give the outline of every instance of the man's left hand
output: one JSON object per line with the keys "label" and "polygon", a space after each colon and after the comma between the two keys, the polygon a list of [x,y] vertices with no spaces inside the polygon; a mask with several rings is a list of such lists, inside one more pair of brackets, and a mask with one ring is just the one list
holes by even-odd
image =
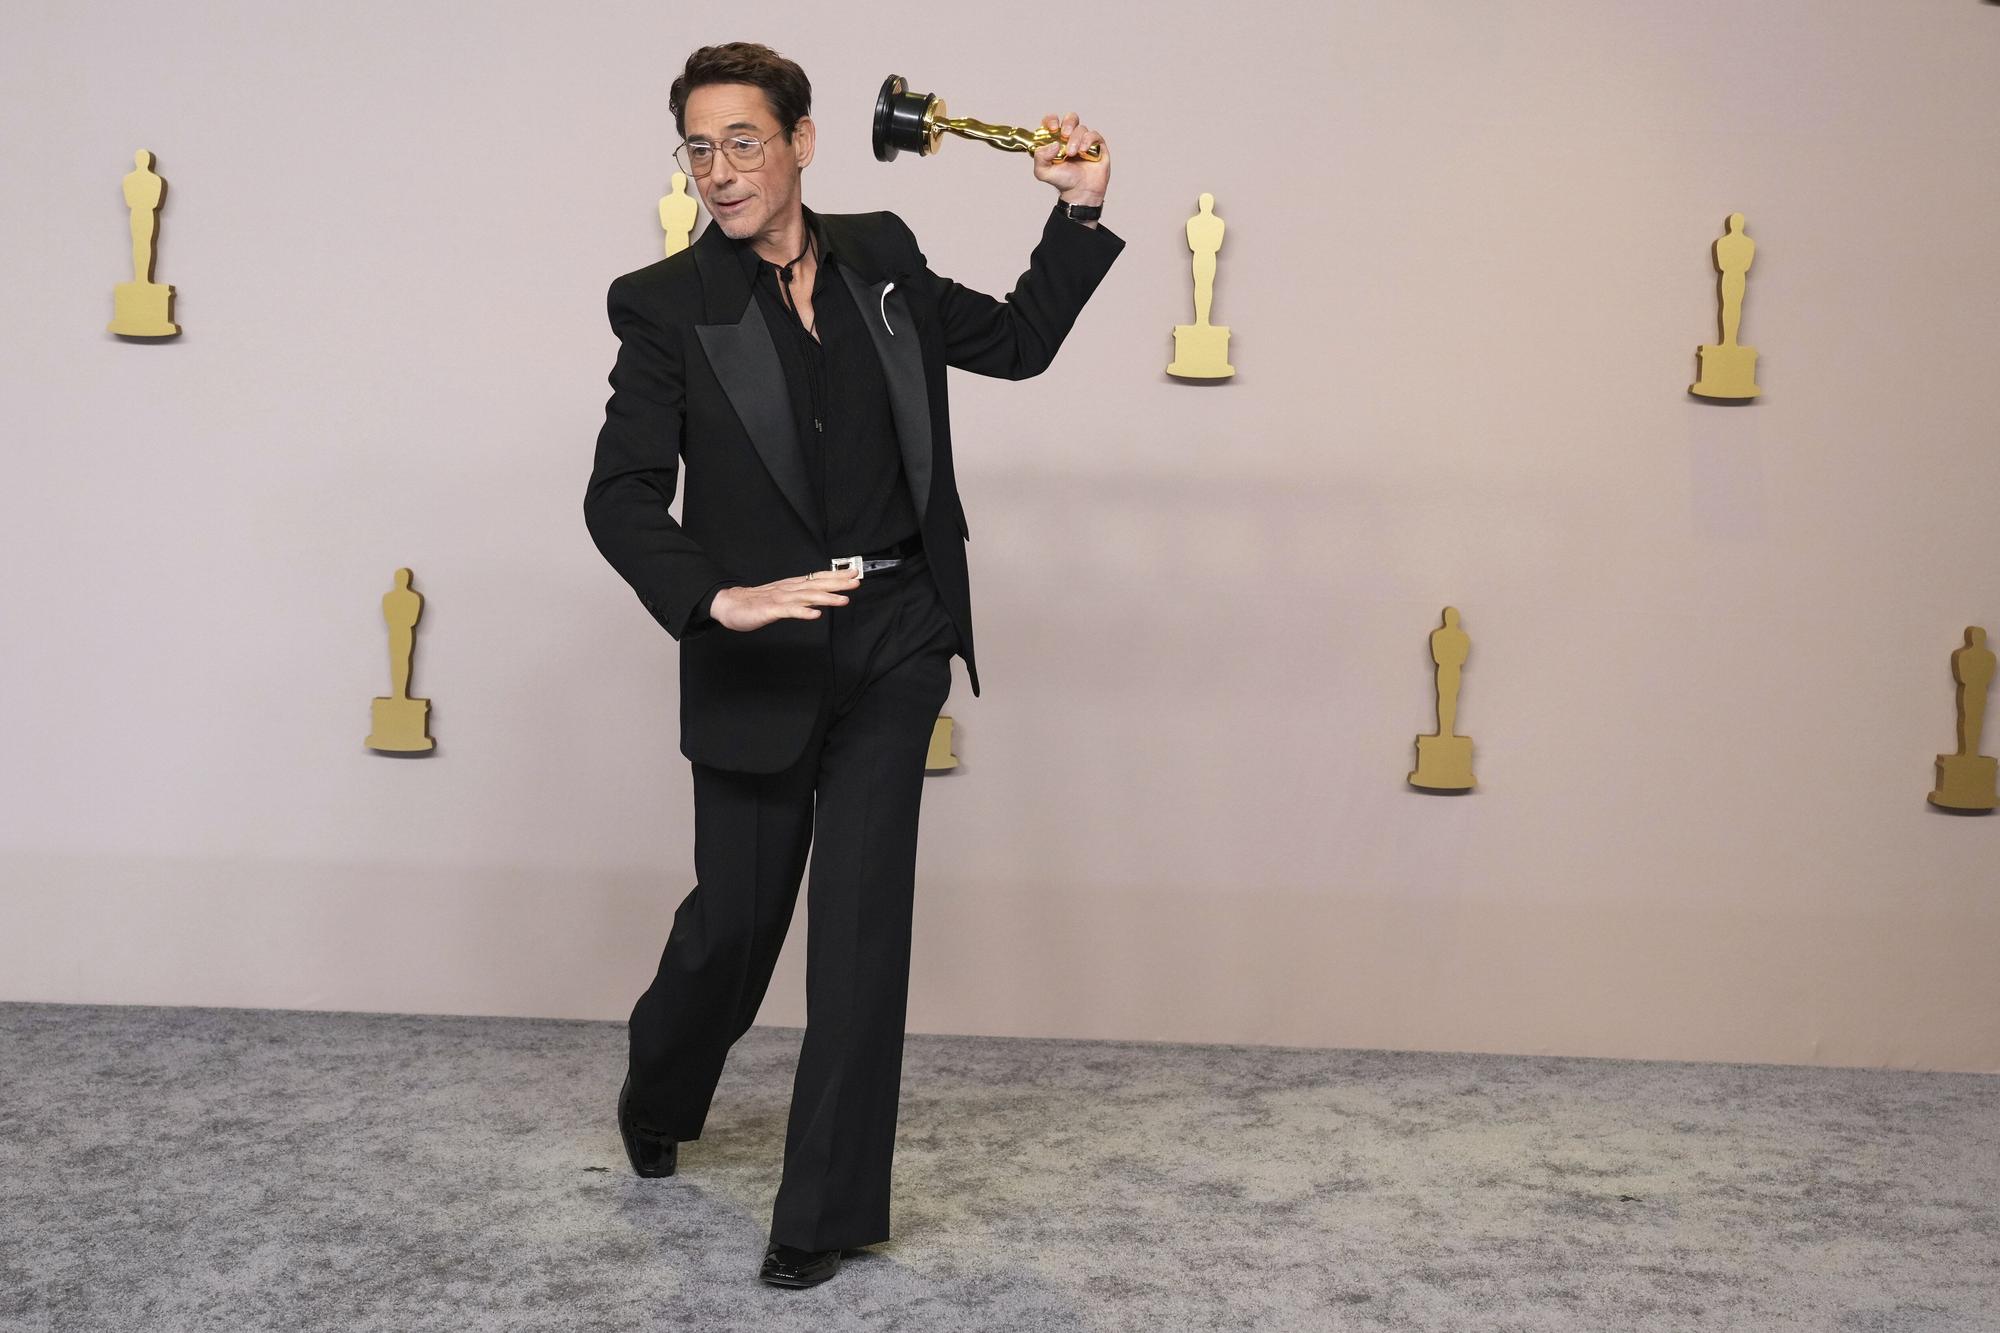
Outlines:
{"label": "man's left hand", "polygon": [[1054,141],[1035,150],[1033,155],[1035,177],[1057,187],[1063,202],[1083,205],[1101,205],[1104,201],[1110,173],[1108,144],[1094,162],[1081,156],[1089,144],[1105,142],[1099,133],[1082,125],[1074,112],[1059,118],[1052,114],[1043,118],[1042,126],[1058,137]]}

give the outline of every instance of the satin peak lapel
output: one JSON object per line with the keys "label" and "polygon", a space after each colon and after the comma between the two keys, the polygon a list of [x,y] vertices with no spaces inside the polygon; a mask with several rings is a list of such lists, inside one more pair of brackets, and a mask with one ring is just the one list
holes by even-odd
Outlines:
{"label": "satin peak lapel", "polygon": [[784,373],[758,300],[748,300],[741,320],[734,324],[704,324],[694,326],[710,364],[757,451],[777,485],[811,531],[825,540],[805,467]]}
{"label": "satin peak lapel", "polygon": [[918,333],[910,308],[891,278],[868,283],[845,263],[836,266],[846,281],[872,337],[884,372],[906,473],[921,528],[931,490],[933,447],[930,409]]}

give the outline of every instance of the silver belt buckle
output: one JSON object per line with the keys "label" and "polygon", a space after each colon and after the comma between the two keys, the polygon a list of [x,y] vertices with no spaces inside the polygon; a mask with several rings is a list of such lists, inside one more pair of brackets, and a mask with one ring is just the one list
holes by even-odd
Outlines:
{"label": "silver belt buckle", "polygon": [[894,568],[903,562],[904,557],[887,557],[872,559],[859,555],[834,558],[830,567],[835,573],[845,570],[853,572],[858,578],[864,578],[868,572]]}

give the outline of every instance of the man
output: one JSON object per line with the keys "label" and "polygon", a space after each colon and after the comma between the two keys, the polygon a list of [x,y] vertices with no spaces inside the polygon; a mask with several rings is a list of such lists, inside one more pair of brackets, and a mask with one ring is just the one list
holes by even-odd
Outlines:
{"label": "man", "polygon": [[[950,688],[949,656],[960,655],[978,694],[965,555],[966,523],[954,480],[945,367],[1016,379],[1043,371],[1124,243],[1097,223],[1110,165],[1078,156],[1101,137],[1071,116],[1044,120],[1061,138],[1033,154],[1033,174],[1059,192],[1027,271],[1004,302],[932,274],[909,229],[894,214],[818,215],[802,207],[801,178],[816,146],[808,80],[798,66],[757,44],[697,49],[670,90],[683,166],[713,222],[689,249],[613,281],[607,308],[621,343],[584,508],[593,541],[680,647],[681,749],[693,766],[696,888],[679,904],[655,979],[631,1013],[629,1073],[619,1098],[620,1133],[638,1175],[673,1175],[679,1142],[698,1138],[729,1047],[752,1025],[783,942],[810,847],[807,961],[808,1022],[794,1082],[782,1178],[760,1277],[779,1286],[809,1286],[837,1273],[843,1250],[888,1239],[890,1177],[904,1035],[919,802],[928,737]],[[669,516],[680,461],[688,467],[681,522]]]}

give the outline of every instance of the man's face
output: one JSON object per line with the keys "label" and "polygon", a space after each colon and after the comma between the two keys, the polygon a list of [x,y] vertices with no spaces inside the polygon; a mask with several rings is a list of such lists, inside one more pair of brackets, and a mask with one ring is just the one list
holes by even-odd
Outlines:
{"label": "man's face", "polygon": [[[732,239],[753,239],[784,224],[798,209],[800,170],[812,160],[813,126],[809,117],[801,117],[788,142],[762,89],[750,84],[708,84],[690,91],[682,113],[686,140],[716,145],[709,174],[694,181],[713,221]],[[738,138],[764,140],[762,163],[750,169],[737,165],[722,145]]]}

